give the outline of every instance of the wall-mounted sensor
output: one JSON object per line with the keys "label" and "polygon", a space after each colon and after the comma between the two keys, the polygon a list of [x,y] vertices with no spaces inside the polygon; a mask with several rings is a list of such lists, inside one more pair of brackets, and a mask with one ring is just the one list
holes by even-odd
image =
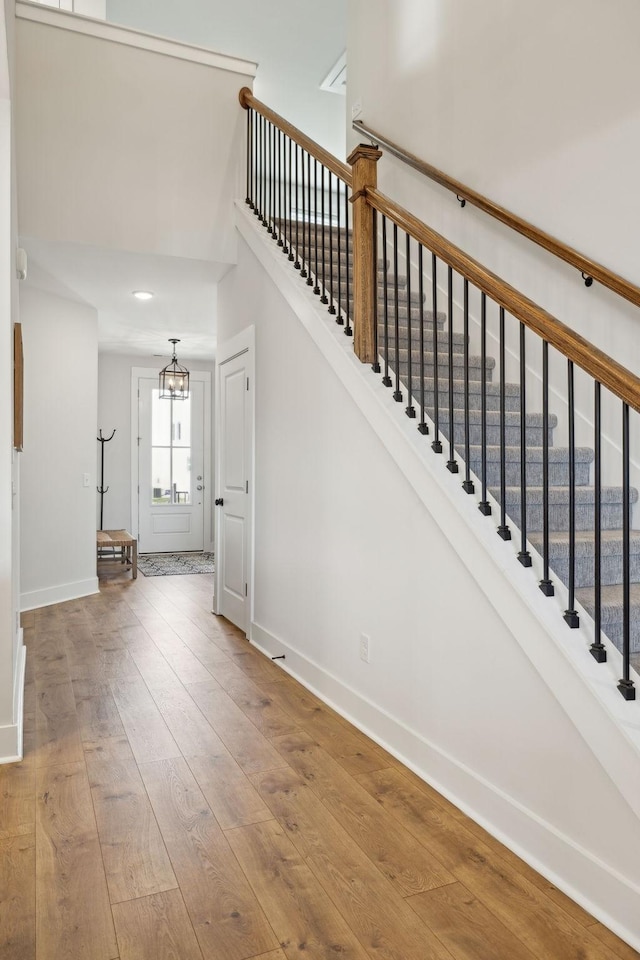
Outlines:
{"label": "wall-mounted sensor", "polygon": [[17,279],[22,281],[27,279],[27,252],[22,248],[18,248],[16,251],[16,271]]}

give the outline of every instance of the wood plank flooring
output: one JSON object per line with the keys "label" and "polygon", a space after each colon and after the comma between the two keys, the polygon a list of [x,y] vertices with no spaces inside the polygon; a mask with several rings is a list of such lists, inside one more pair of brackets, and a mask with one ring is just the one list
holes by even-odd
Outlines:
{"label": "wood plank flooring", "polygon": [[213,585],[210,575],[131,579],[119,573],[102,579],[100,595],[35,611],[23,616],[28,669],[25,697],[25,760],[0,767],[0,960],[327,960],[337,955],[347,960],[640,960],[637,954],[448,802],[250,646],[234,626],[210,614]]}

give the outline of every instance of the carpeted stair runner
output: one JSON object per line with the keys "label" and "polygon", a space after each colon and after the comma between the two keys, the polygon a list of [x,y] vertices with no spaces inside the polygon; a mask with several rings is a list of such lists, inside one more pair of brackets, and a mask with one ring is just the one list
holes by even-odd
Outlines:
{"label": "carpeted stair runner", "polygon": [[[408,295],[406,278],[398,276],[398,336],[396,345],[396,291],[389,261],[378,260],[378,350],[383,373],[388,372],[395,390],[396,370],[403,389],[407,391],[409,376],[409,330],[407,319],[411,314],[411,392],[418,419],[420,415],[420,348],[417,322],[424,317],[423,360],[425,375],[424,401],[427,415],[434,420],[435,383],[434,378],[434,317],[413,287]],[[481,414],[483,375],[486,392],[487,483],[492,495],[500,501],[500,384],[493,382],[496,358],[487,356],[483,372],[481,356],[469,356],[469,377],[470,469],[479,477],[482,469]],[[608,486],[601,489],[602,548],[601,553],[602,629],[615,645],[622,646],[622,487]],[[576,550],[575,555],[576,598],[593,617],[595,608],[594,589],[595,570],[594,547],[595,490],[590,484],[593,449],[579,446],[575,451]],[[550,565],[555,575],[567,585],[569,576],[569,478],[568,447],[553,447],[553,433],[558,418],[550,413],[547,426],[549,439],[549,486]],[[543,506],[542,413],[527,411],[526,422],[527,526],[532,546],[542,552]],[[520,460],[520,389],[518,383],[505,383],[506,426],[506,475],[505,506],[511,522],[518,528],[521,518]],[[344,313],[347,306],[346,265],[352,263],[352,250],[345,254],[345,230],[341,230],[339,256],[337,230],[325,228],[324,244],[318,227],[318,273],[321,286],[323,266],[326,291],[330,290],[333,265],[333,297]],[[439,426],[446,454],[449,435],[449,333],[444,312],[437,312],[438,394]],[[454,444],[458,458],[464,453],[464,335],[457,331],[452,334]],[[640,532],[631,532],[632,619],[631,644],[636,666],[640,668]],[[304,255],[307,269],[316,270],[315,232],[312,225],[310,249],[307,234]],[[387,327],[385,332],[385,268],[387,272]],[[630,499],[635,504],[639,494],[633,488]],[[353,287],[350,283],[348,306],[352,306]],[[520,533],[514,530],[516,544]]]}

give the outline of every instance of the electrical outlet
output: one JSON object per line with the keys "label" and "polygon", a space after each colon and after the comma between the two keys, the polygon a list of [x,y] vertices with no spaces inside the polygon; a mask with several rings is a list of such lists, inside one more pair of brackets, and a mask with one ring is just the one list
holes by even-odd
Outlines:
{"label": "electrical outlet", "polygon": [[362,113],[362,103],[358,100],[353,103],[351,108],[352,120],[357,119]]}
{"label": "electrical outlet", "polygon": [[370,647],[370,637],[364,634],[361,634],[360,639],[360,658],[364,663],[369,663]]}

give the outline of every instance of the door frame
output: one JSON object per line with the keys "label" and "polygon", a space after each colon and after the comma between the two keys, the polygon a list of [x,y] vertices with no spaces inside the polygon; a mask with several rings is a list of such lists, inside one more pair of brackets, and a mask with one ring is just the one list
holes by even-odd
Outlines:
{"label": "door frame", "polygon": [[[245,630],[246,637],[251,640],[251,630],[254,619],[254,558],[255,554],[254,545],[255,487],[255,417],[256,405],[255,374],[255,327],[251,325],[217,347],[215,378],[215,497],[221,488],[221,452],[220,445],[221,431],[220,412],[221,378],[220,369],[224,363],[244,353],[247,353],[247,370],[250,381],[249,398],[249,414],[246,440],[249,462],[249,494],[247,500],[247,531],[246,550],[247,600]],[[214,523],[215,537],[215,581],[213,604],[213,612],[220,616],[221,576],[221,564],[217,561],[221,554],[221,525],[216,511]]]}
{"label": "door frame", "polygon": [[[212,494],[214,472],[212,464],[212,438],[211,434],[212,418],[211,399],[212,395],[210,371],[190,370],[190,378],[204,382],[203,456],[205,475],[205,495],[203,503],[203,550],[210,553],[214,548],[212,516]],[[157,368],[143,367],[131,367],[131,509],[132,535],[139,539],[139,463],[138,454],[139,420],[138,383],[139,379],[158,379],[159,372]]]}

